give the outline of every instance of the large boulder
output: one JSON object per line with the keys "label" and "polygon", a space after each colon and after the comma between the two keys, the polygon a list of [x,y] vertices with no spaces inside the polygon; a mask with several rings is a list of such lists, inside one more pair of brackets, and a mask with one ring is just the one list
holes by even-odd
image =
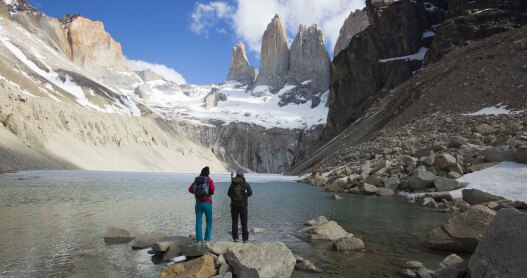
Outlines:
{"label": "large boulder", "polygon": [[467,264],[462,258],[455,254],[451,254],[442,261],[440,263],[440,267],[435,270],[433,277],[436,278],[463,278],[466,273],[468,269]]}
{"label": "large boulder", "polygon": [[347,184],[345,180],[341,179],[337,179],[332,183],[331,184],[326,186],[325,190],[331,192],[342,192],[347,188]]}
{"label": "large boulder", "polygon": [[216,255],[223,255],[231,248],[239,245],[244,243],[228,242],[217,242],[215,243],[211,243],[207,244],[209,251],[210,252]]}
{"label": "large boulder", "polygon": [[353,251],[360,250],[364,249],[364,243],[361,239],[354,237],[346,237],[336,240],[333,244],[334,248],[338,251],[340,252],[347,251]]}
{"label": "large boulder", "polygon": [[438,192],[446,191],[450,191],[462,188],[462,184],[458,181],[454,179],[447,178],[441,177],[437,177],[434,181],[434,185]]}
{"label": "large boulder", "polygon": [[488,226],[494,217],[496,212],[482,205],[476,205],[469,208],[465,212],[453,217],[440,227],[433,230],[427,234],[427,244],[430,248],[454,251],[467,252],[473,252]]}
{"label": "large boulder", "polygon": [[482,156],[487,162],[500,162],[507,161],[516,162],[516,153],[514,149],[509,148],[509,146],[505,145],[500,145],[502,146],[491,147],[493,148],[488,148],[478,153],[478,155]]}
{"label": "large boulder", "polygon": [[161,232],[151,232],[149,233],[141,234],[135,238],[132,244],[132,249],[141,249],[153,247],[154,243],[162,241],[166,236],[166,234]]}
{"label": "large boulder", "polygon": [[127,243],[134,239],[135,238],[135,234],[129,231],[122,229],[114,227],[108,227],[104,236],[104,239],[105,243],[110,244]]}
{"label": "large boulder", "polygon": [[393,176],[394,177],[385,178],[383,181],[384,187],[387,188],[388,188],[394,191],[397,190],[398,187],[400,183],[400,181],[397,177]]}
{"label": "large boulder", "polygon": [[169,261],[173,258],[180,256],[183,254],[180,246],[174,243],[172,243],[166,250],[163,254],[162,260],[165,261]]}
{"label": "large boulder", "polygon": [[305,226],[315,226],[327,223],[330,221],[324,216],[320,216],[318,217],[310,220],[304,223]]}
{"label": "large boulder", "polygon": [[249,65],[248,59],[246,53],[245,46],[242,42],[238,42],[234,48],[232,52],[231,63],[228,75],[226,79],[228,81],[235,81],[239,82],[243,84],[250,84],[256,80],[257,74],[257,70]]}
{"label": "large boulder", "polygon": [[527,256],[527,215],[515,209],[502,209],[497,214],[494,220],[490,225],[471,258],[468,265],[473,278],[482,278],[501,277],[505,278],[522,277],[527,277],[527,266],[525,259]]}
{"label": "large boulder", "polygon": [[463,189],[462,192],[462,197],[464,201],[471,205],[481,204],[495,201],[499,201],[505,199],[502,197],[498,196],[476,189]]}
{"label": "large boulder", "polygon": [[181,277],[204,278],[208,278],[216,274],[216,271],[213,257],[209,255],[205,255],[203,256],[189,261],[176,264],[166,267],[161,271],[160,278],[177,278]]}
{"label": "large boulder", "polygon": [[463,174],[463,170],[459,163],[458,163],[456,158],[449,154],[440,154],[435,157],[435,165],[440,169],[458,173],[459,174]]}
{"label": "large boulder", "polygon": [[410,188],[414,190],[424,190],[429,188],[433,185],[436,178],[436,176],[432,173],[421,167],[419,167],[414,175],[411,176],[408,180]]}
{"label": "large boulder", "polygon": [[311,240],[329,240],[333,241],[345,237],[352,236],[352,234],[346,231],[339,225],[334,221],[329,221],[329,222],[319,225],[304,228],[296,232],[296,234],[299,238],[310,241]]}
{"label": "large boulder", "polygon": [[269,242],[271,243],[251,244],[245,244],[233,247],[228,250],[225,256],[229,265],[232,266],[233,272],[237,277],[246,277],[250,278],[255,277],[259,278],[290,277],[294,269],[296,262],[296,260],[291,251],[287,248],[285,244],[281,242]]}
{"label": "large boulder", "polygon": [[527,164],[527,144],[526,146],[522,146],[518,147],[517,153],[516,154],[516,158],[519,163],[522,163]]}
{"label": "large boulder", "polygon": [[362,186],[362,190],[364,194],[369,195],[373,195],[377,194],[378,188],[375,186],[368,183],[364,183]]}
{"label": "large boulder", "polygon": [[209,252],[210,250],[208,246],[204,244],[198,243],[199,244],[195,244],[184,246],[182,249],[182,253],[187,257],[196,257],[201,256]]}
{"label": "large boulder", "polygon": [[393,190],[389,188],[385,188],[379,187],[381,188],[377,188],[376,194],[379,196],[394,196],[395,194]]}

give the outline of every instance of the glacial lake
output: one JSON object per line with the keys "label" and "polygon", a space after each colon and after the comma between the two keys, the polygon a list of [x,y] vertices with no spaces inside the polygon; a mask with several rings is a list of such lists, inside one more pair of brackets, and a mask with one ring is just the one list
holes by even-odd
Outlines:
{"label": "glacial lake", "polygon": [[[195,221],[193,196],[186,190],[196,174],[65,171],[30,171],[0,176],[0,277],[158,277],[163,265],[155,265],[146,250],[131,250],[130,244],[106,245],[102,238],[107,226],[121,227],[138,233],[160,231],[172,235],[193,235]],[[295,271],[292,277],[392,277],[400,268],[400,264],[408,260],[422,261],[430,269],[436,269],[440,261],[451,253],[428,250],[424,245],[425,233],[445,222],[452,215],[435,212],[397,198],[341,194],[346,200],[334,201],[324,189],[294,182],[290,178],[270,175],[247,175],[254,192],[249,204],[249,227],[265,228],[267,232],[250,237],[253,242],[282,240],[295,254],[316,262],[332,273],[321,275]],[[367,251],[343,255],[332,250],[329,243],[306,243],[291,234],[302,228],[304,221],[323,215],[336,221],[348,231],[363,239]],[[230,212],[227,191],[230,179],[229,175],[210,175],[217,182],[213,208],[213,241],[230,241]]]}

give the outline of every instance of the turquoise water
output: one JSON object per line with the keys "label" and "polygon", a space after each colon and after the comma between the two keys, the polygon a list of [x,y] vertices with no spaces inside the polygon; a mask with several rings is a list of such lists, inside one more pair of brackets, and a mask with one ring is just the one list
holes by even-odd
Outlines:
{"label": "turquoise water", "polygon": [[[129,245],[105,245],[102,237],[107,226],[121,227],[137,232],[161,231],[171,235],[186,235],[194,233],[193,196],[186,191],[194,175],[188,174],[100,172],[74,171],[36,171],[0,176],[0,277],[85,277],[158,277],[162,265],[155,265],[146,250],[132,251]],[[268,232],[251,237],[251,241],[264,241],[279,240],[285,242],[294,253],[317,262],[338,276],[347,277],[391,277],[399,268],[398,264],[407,260],[421,260],[432,270],[449,253],[431,252],[424,247],[423,240],[427,232],[447,220],[450,215],[433,212],[396,198],[366,197],[345,194],[346,200],[335,202],[323,189],[284,180],[275,176],[250,176],[249,180],[254,192],[249,205],[249,226],[265,228]],[[333,251],[328,243],[305,243],[290,234],[303,227],[304,222],[320,215],[325,215],[335,220],[347,230],[364,240],[367,251],[343,255]],[[214,197],[213,230],[213,240],[230,240],[230,219],[229,200],[226,194],[229,177],[225,175],[217,175],[217,192]],[[295,277],[310,276],[303,272],[294,272]]]}

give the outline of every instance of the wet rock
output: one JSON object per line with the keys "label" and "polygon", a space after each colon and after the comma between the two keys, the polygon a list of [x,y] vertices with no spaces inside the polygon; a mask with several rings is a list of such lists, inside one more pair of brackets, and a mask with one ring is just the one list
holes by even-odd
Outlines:
{"label": "wet rock", "polygon": [[166,249],[162,259],[164,261],[169,261],[174,258],[179,256],[183,255],[183,253],[181,249],[177,244],[173,243]]}
{"label": "wet rock", "polygon": [[260,234],[266,232],[266,229],[262,228],[259,228],[255,227],[251,229],[251,233],[254,235],[256,234]]}
{"label": "wet rock", "polygon": [[456,179],[458,179],[462,177],[462,174],[455,172],[448,172],[447,174],[447,178]]}
{"label": "wet rock", "polygon": [[325,189],[326,191],[333,192],[342,192],[347,188],[347,184],[345,180],[343,179],[336,179],[331,185],[327,185]]}
{"label": "wet rock", "polygon": [[415,278],[417,277],[417,274],[413,271],[409,269],[402,269],[400,272],[400,274],[402,277]]}
{"label": "wet rock", "polygon": [[305,223],[303,224],[306,226],[316,226],[324,224],[329,222],[329,220],[324,216],[320,216],[316,218],[308,221]]}
{"label": "wet rock", "polygon": [[398,187],[400,183],[400,180],[396,177],[394,177],[384,178],[383,183],[385,188],[388,188],[394,191],[397,190]]}
{"label": "wet rock", "polygon": [[434,181],[434,185],[437,190],[437,191],[441,192],[442,191],[450,191],[462,188],[462,184],[456,180],[454,179],[447,178],[441,177],[437,177]]}
{"label": "wet rock", "polygon": [[384,182],[382,178],[380,176],[376,175],[371,175],[367,177],[366,176],[365,182],[369,184],[373,185],[377,187],[379,187],[383,186]]}
{"label": "wet rock", "polygon": [[417,272],[418,277],[423,278],[432,278],[430,271],[424,267],[422,267],[418,269]]}
{"label": "wet rock", "polygon": [[365,182],[362,186],[362,192],[363,190],[364,194],[371,195],[375,195],[377,192],[377,187],[376,187],[373,185],[366,183]]}
{"label": "wet rock", "polygon": [[423,201],[422,205],[428,207],[433,208],[437,208],[438,206],[436,202],[433,198],[429,197],[425,197],[424,199],[423,197]]}
{"label": "wet rock", "polygon": [[296,262],[296,260],[291,251],[287,248],[285,244],[281,242],[269,242],[271,243],[253,244],[244,244],[230,248],[226,254],[226,259],[233,269],[233,273],[238,277],[290,277],[294,269]]}
{"label": "wet rock", "polygon": [[332,199],[336,201],[343,200],[344,200],[344,198],[336,194],[333,194],[332,197]]}
{"label": "wet rock", "polygon": [[527,265],[524,260],[527,256],[527,215],[515,209],[502,209],[497,214],[493,222],[492,222],[471,258],[468,264],[472,277],[527,277]]}
{"label": "wet rock", "polygon": [[426,192],[425,197],[429,197],[434,199],[435,201],[439,201],[438,202],[443,200],[452,201],[453,199],[449,192],[444,191],[440,191],[438,192],[433,192],[427,193]]}
{"label": "wet rock", "polygon": [[517,161],[521,163],[527,164],[527,146],[520,146],[517,151],[516,156]]}
{"label": "wet rock", "polygon": [[328,178],[326,177],[318,177],[313,180],[312,184],[316,186],[325,186],[328,180]]}
{"label": "wet rock", "polygon": [[337,240],[333,243],[334,248],[338,251],[340,252],[349,251],[355,251],[364,249],[364,243],[361,239],[354,237],[345,237]]}
{"label": "wet rock", "polygon": [[422,168],[418,168],[416,173],[409,178],[408,180],[410,188],[414,190],[424,190],[432,186],[436,177],[434,174]]}
{"label": "wet rock", "polygon": [[481,205],[475,205],[477,206],[472,206],[465,212],[453,217],[440,227],[433,230],[427,234],[427,245],[431,248],[464,252],[473,252],[486,229],[496,214],[493,210]]}
{"label": "wet rock", "polygon": [[161,241],[166,237],[166,234],[161,232],[151,232],[149,233],[141,234],[135,238],[132,244],[132,249],[141,249],[148,248],[152,247],[154,243]]}
{"label": "wet rock", "polygon": [[445,258],[440,264],[440,268],[436,269],[433,278],[463,278],[468,269],[467,264],[463,259],[455,254],[452,254]]}
{"label": "wet rock", "polygon": [[468,204],[473,205],[487,203],[489,202],[502,200],[505,198],[488,193],[487,193],[477,189],[463,189],[462,192],[463,200],[467,202]]}
{"label": "wet rock", "polygon": [[329,222],[319,225],[308,227],[300,230],[295,233],[300,238],[308,241],[313,240],[331,240],[333,241],[344,237],[353,236],[346,231],[339,225],[334,221],[329,221]]}
{"label": "wet rock", "polygon": [[108,227],[104,236],[104,239],[105,243],[110,244],[128,243],[129,242],[135,238],[135,234],[129,231],[123,229],[112,227]]}
{"label": "wet rock", "polygon": [[214,260],[212,256],[208,255],[205,255],[196,259],[172,265],[164,268],[161,272],[160,277],[163,278],[191,277],[198,278],[207,278],[213,276],[216,272],[214,265]]}
{"label": "wet rock", "polygon": [[377,190],[376,194],[379,196],[394,196],[395,194],[393,190],[389,188],[378,187]]}
{"label": "wet rock", "polygon": [[402,266],[405,268],[412,269],[416,270],[417,269],[424,267],[423,263],[418,261],[408,261]]}
{"label": "wet rock", "polygon": [[304,271],[319,273],[323,273],[325,271],[316,265],[314,262],[304,259],[298,260],[298,258],[295,266],[295,270],[296,269]]}

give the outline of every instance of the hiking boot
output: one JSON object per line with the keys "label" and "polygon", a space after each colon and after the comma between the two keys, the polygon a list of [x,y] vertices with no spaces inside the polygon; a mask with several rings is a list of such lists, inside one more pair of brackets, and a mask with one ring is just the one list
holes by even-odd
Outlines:
{"label": "hiking boot", "polygon": [[247,240],[243,240],[243,243],[247,243],[249,241]]}

